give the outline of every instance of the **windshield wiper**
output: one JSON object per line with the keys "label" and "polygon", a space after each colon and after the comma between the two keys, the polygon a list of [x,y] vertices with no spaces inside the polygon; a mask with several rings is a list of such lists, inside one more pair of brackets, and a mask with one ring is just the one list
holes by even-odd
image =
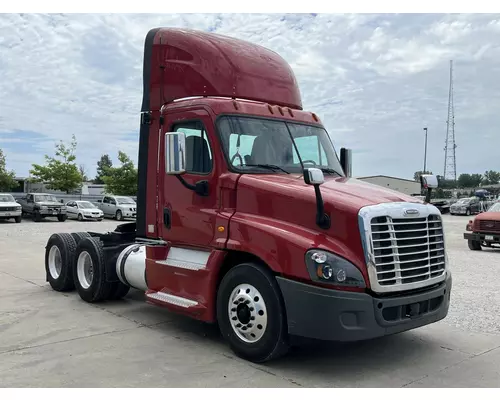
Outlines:
{"label": "windshield wiper", "polygon": [[335,170],[330,168],[325,167],[321,167],[319,168],[322,172],[332,174],[336,174],[340,176],[342,175]]}
{"label": "windshield wiper", "polygon": [[288,174],[290,174],[291,173],[287,171],[281,167],[276,165],[268,164],[243,164],[244,166],[255,167],[259,167],[274,170],[280,170]]}

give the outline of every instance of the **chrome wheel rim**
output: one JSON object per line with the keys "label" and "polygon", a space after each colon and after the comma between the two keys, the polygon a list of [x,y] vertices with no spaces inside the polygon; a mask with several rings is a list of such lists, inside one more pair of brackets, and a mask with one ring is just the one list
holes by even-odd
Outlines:
{"label": "chrome wheel rim", "polygon": [[254,343],[260,340],[264,334],[266,330],[268,318],[266,305],[262,296],[258,290],[253,286],[249,284],[239,284],[232,292],[229,298],[228,309],[228,313],[231,326],[238,338],[247,343]]}
{"label": "chrome wheel rim", "polygon": [[80,284],[83,289],[88,289],[92,283],[94,274],[94,270],[93,266],[92,259],[89,253],[83,250],[79,255],[77,262],[77,274],[78,280]]}
{"label": "chrome wheel rim", "polygon": [[53,279],[57,279],[60,275],[62,270],[62,257],[59,249],[58,246],[54,245],[50,248],[48,260],[49,268],[49,272],[51,276]]}

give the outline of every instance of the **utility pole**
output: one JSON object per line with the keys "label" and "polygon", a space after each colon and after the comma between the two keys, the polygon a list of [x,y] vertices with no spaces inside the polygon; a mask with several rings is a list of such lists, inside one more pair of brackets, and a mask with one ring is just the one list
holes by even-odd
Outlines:
{"label": "utility pole", "polygon": [[428,129],[427,127],[423,128],[423,129],[425,133],[425,139],[424,156],[424,161],[423,174],[426,174],[426,166],[427,148],[427,137]]}

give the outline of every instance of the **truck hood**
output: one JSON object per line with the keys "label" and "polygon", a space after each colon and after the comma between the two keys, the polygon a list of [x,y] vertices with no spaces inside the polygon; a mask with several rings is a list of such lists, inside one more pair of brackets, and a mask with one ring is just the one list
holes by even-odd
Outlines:
{"label": "truck hood", "polygon": [[19,203],[15,202],[0,202],[0,208],[9,207],[20,207],[21,205]]}
{"label": "truck hood", "polygon": [[475,220],[483,220],[496,221],[500,221],[500,212],[485,212],[478,214],[475,218]]}
{"label": "truck hood", "polygon": [[[388,189],[353,178],[332,177],[325,175],[325,181],[320,187],[321,192],[325,205],[336,209],[340,209],[357,213],[364,206],[390,202],[402,202],[423,203],[419,199]],[[260,190],[270,191],[275,194],[315,203],[315,192],[312,186],[305,184],[302,175],[276,175],[243,175],[240,179],[238,186],[242,185],[248,185]]]}

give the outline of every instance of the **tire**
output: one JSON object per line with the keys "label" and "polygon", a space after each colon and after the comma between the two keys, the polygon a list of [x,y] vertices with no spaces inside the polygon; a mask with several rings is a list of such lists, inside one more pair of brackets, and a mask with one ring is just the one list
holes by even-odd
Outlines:
{"label": "tire", "polygon": [[123,216],[121,211],[119,210],[117,210],[115,217],[117,221],[121,221],[123,220]]}
{"label": "tire", "polygon": [[74,232],[70,234],[73,236],[73,237],[77,245],[78,245],[80,241],[86,238],[91,237],[91,235],[87,232]]}
{"label": "tire", "polygon": [[65,222],[67,219],[67,214],[61,214],[57,216],[58,221],[61,222]]}
{"label": "tire", "polygon": [[16,217],[15,218],[15,222],[17,223],[21,223],[22,221],[22,216],[18,216]]}
{"label": "tire", "polygon": [[78,215],[78,221],[81,221],[79,222],[83,221],[83,216],[80,212]]}
{"label": "tire", "polygon": [[469,216],[471,215],[471,213],[470,209],[467,209],[466,211],[466,215]]}
{"label": "tire", "polygon": [[39,222],[43,219],[42,218],[39,212],[38,211],[34,211],[32,217],[33,217],[33,221],[35,222]]}
{"label": "tire", "polygon": [[45,256],[45,267],[47,279],[53,290],[61,292],[69,291],[74,289],[73,274],[73,263],[75,252],[77,245],[72,235],[65,233],[57,233],[52,235],[47,242]]}
{"label": "tire", "polygon": [[109,300],[118,300],[122,298],[127,295],[130,289],[130,287],[124,284],[120,281],[113,283],[113,286],[110,293],[108,297]]}
{"label": "tire", "polygon": [[468,241],[468,246],[470,250],[477,251],[482,250],[482,249],[481,245],[479,241],[469,240]]}
{"label": "tire", "polygon": [[105,256],[102,243],[99,239],[91,237],[83,239],[78,243],[74,259],[73,270],[74,284],[82,300],[91,303],[101,302],[107,299],[113,287],[113,283],[106,281],[105,260]]}
{"label": "tire", "polygon": [[[233,352],[241,358],[257,363],[262,363],[283,356],[288,352],[289,344],[285,308],[279,287],[274,277],[267,269],[256,263],[243,263],[229,270],[220,283],[217,295],[217,318],[221,334],[228,343]],[[244,331],[247,336],[245,341],[240,329],[232,326],[233,319],[235,324],[239,324],[251,328]],[[233,291],[240,288],[240,292],[235,297]],[[234,298],[238,303],[233,303]],[[236,310],[241,309],[241,314]],[[241,333],[236,333],[237,329]]]}

